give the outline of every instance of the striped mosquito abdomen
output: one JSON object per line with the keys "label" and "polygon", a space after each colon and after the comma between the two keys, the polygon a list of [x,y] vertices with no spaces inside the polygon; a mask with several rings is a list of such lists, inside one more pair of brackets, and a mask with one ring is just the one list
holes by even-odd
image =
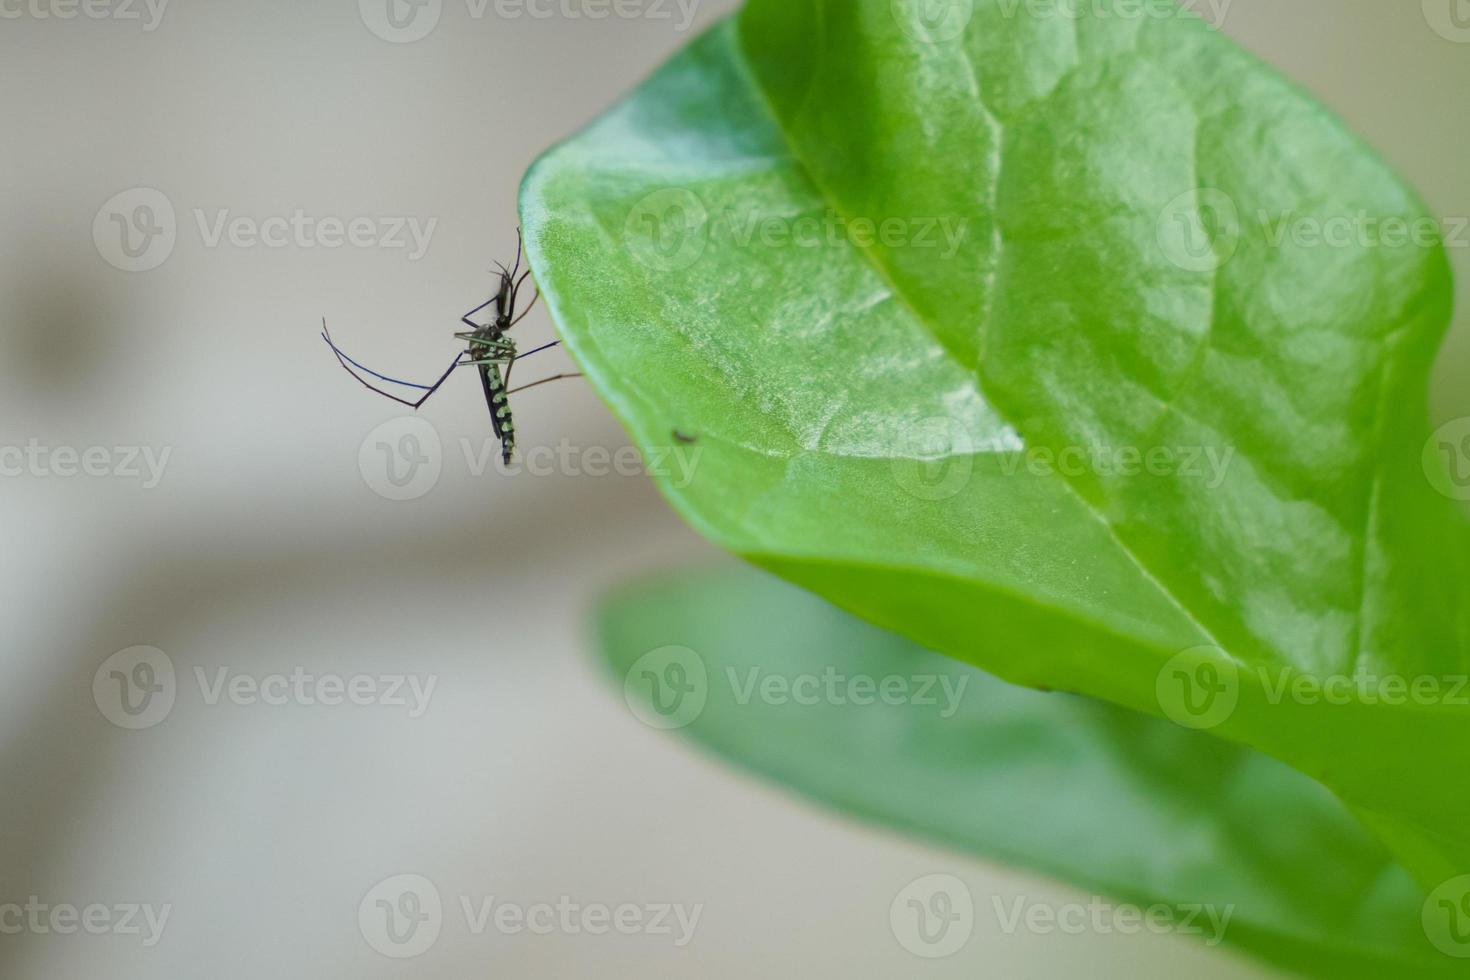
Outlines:
{"label": "striped mosquito abdomen", "polygon": [[514,451],[515,441],[514,421],[509,404],[508,393],[505,381],[498,364],[479,364],[480,373],[487,403],[496,437],[501,441],[503,462],[509,466]]}

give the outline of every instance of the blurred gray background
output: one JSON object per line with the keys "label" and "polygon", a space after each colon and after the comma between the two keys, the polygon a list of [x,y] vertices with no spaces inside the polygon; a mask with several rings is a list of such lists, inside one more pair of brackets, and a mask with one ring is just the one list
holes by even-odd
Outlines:
{"label": "blurred gray background", "polygon": [[[487,290],[490,262],[514,254],[518,177],[540,151],[588,121],[733,2],[636,3],[640,16],[596,18],[576,0],[528,8],[445,0],[386,19],[386,0],[332,3],[108,0],[0,0],[0,254],[0,443],[48,462],[1,480],[0,903],[168,907],[163,937],[0,929],[0,976],[9,978],[560,977],[1260,977],[1255,966],[1180,937],[1007,933],[984,911],[960,954],[932,962],[908,954],[888,927],[889,903],[917,876],[957,874],[987,911],[991,901],[1086,902],[1068,888],[849,824],[713,762],[636,720],[589,656],[588,612],[605,588],[640,572],[713,557],[639,476],[592,476],[559,464],[511,477],[478,466],[489,433],[478,385],[458,378],[423,413],[431,430],[404,429],[397,406],[364,393],[335,366],[317,335],[320,317],[361,361],[432,379],[452,357],[455,318]],[[1470,2],[1451,0],[1236,0],[1224,6],[1223,28],[1323,98],[1408,175],[1439,216],[1470,216]],[[703,904],[692,942],[661,935],[473,932],[458,901]],[[196,679],[300,672],[313,676],[414,675],[437,684],[425,712],[388,704],[273,704],[225,695],[212,703]],[[582,463],[626,445],[620,429],[582,382],[563,382],[517,397],[522,449],[567,445]],[[445,903],[438,942],[411,960],[381,956],[358,918],[379,883],[406,873],[431,880]],[[1470,230],[1454,250],[1463,309],[1436,374],[1435,421],[1470,414]],[[160,718],[104,710],[112,669],[141,682],[139,646],[158,648],[174,671],[175,702]],[[439,472],[397,488],[376,454],[406,437],[441,440]],[[426,250],[393,246],[395,217],[430,233]],[[317,233],[252,242],[251,227],[273,236],[298,211]],[[523,381],[564,367],[559,351],[526,363]],[[91,473],[70,475],[65,449],[92,454]],[[525,338],[552,336],[539,309],[522,326]],[[359,218],[358,244],[322,243]],[[172,208],[174,241],[148,233],[163,223]],[[137,254],[121,251],[121,214]]]}

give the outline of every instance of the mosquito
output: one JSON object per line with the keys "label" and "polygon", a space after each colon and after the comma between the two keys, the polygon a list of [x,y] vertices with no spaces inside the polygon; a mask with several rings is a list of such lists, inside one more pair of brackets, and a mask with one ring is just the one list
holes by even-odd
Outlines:
{"label": "mosquito", "polygon": [[[559,339],[520,354],[508,332],[530,313],[539,299],[539,288],[528,305],[517,315],[519,291],[531,274],[531,270],[521,271],[523,248],[518,244],[516,263],[510,270],[498,262],[498,284],[491,298],[462,316],[461,322],[471,329],[453,334],[467,345],[432,385],[423,385],[386,376],[359,363],[336,346],[323,319],[322,336],[344,369],[360,383],[376,393],[417,410],[440,388],[458,368],[474,366],[478,369],[495,436],[501,442],[503,463],[509,466],[515,449],[515,426],[509,403],[509,395],[561,379],[580,377],[580,373],[562,373],[512,389],[509,385],[512,368],[519,360],[559,345]],[[368,381],[359,371],[385,382],[424,393],[415,400],[401,397]],[[488,308],[490,320],[483,324],[473,319]]]}

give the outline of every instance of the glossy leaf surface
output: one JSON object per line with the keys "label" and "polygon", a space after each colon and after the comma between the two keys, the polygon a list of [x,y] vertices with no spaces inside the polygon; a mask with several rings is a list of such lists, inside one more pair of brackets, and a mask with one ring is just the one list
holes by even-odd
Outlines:
{"label": "glossy leaf surface", "polygon": [[[1192,17],[1100,17],[1085,4],[967,3],[753,0],[739,18],[699,40],[588,130],[547,154],[527,176],[521,200],[526,239],[537,277],[570,350],[642,447],[673,506],[714,541],[872,621],[1023,685],[1087,693],[1264,750],[1329,785],[1432,888],[1469,870],[1470,706],[1460,681],[1470,670],[1470,534],[1443,493],[1424,412],[1427,369],[1448,317],[1450,287],[1443,249],[1399,230],[1423,226],[1423,209],[1387,168],[1314,102]],[[666,463],[673,452],[694,461],[693,477]]]}

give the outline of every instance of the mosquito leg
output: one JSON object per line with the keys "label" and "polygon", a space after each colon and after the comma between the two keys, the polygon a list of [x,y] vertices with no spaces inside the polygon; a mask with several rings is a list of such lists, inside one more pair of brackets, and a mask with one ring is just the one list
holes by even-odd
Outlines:
{"label": "mosquito leg", "polygon": [[440,388],[456,368],[463,366],[457,355],[455,360],[438,380],[431,386],[424,388],[424,394],[415,401],[410,401],[374,385],[365,380],[349,367],[340,352],[336,352],[345,370],[368,389],[389,399],[417,410]]}
{"label": "mosquito leg", "polygon": [[558,380],[583,377],[584,375],[580,373],[565,373],[552,376],[514,389],[510,389],[506,394],[513,394],[520,391],[524,391],[538,386]]}
{"label": "mosquito leg", "polygon": [[531,302],[521,314],[515,318],[509,326],[512,327],[519,323],[535,307],[541,295],[538,288]]}
{"label": "mosquito leg", "polygon": [[337,347],[330,337],[324,321],[323,326],[323,338],[338,356],[341,360],[365,373],[381,380],[406,387],[422,390],[427,390],[429,386],[401,380],[384,375],[358,362]]}
{"label": "mosquito leg", "polygon": [[530,356],[534,354],[551,348],[559,345],[563,342],[560,340],[555,340],[526,352],[517,355],[512,360],[519,360]]}
{"label": "mosquito leg", "polygon": [[481,325],[473,322],[470,318],[496,301],[494,296],[491,299],[463,315],[461,319],[464,324],[477,331],[481,329]]}
{"label": "mosquito leg", "polygon": [[[444,383],[457,367],[462,366],[463,353],[456,354],[455,359],[435,383],[429,386],[393,379],[365,367],[348,356],[335,345],[323,320],[323,337],[343,368],[363,386],[374,392],[399,403],[417,409],[429,399]],[[384,381],[423,391],[425,393],[416,401],[410,401],[374,385],[358,374],[354,367]]]}
{"label": "mosquito leg", "polygon": [[557,340],[516,356],[504,362],[506,366],[504,377],[504,382],[508,390],[511,373],[515,362],[521,359],[544,350],[546,350],[561,344],[561,340]]}

